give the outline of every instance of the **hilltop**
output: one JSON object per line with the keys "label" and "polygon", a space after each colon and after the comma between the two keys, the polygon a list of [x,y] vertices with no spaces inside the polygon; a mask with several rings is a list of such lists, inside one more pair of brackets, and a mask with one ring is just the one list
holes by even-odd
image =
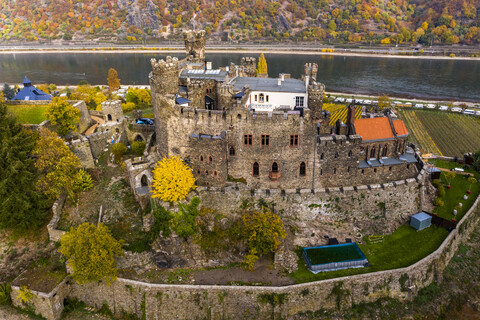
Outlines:
{"label": "hilltop", "polygon": [[60,1],[44,0],[0,0],[0,43],[64,41],[97,41],[123,43],[147,43],[165,39],[179,39],[184,29],[205,28],[209,40],[240,42],[256,40],[278,41],[283,40],[308,41],[317,40],[326,43],[353,43],[386,44],[407,42],[413,44],[475,44],[480,42],[480,0],[292,0],[280,1],[240,0],[97,0],[64,0]]}

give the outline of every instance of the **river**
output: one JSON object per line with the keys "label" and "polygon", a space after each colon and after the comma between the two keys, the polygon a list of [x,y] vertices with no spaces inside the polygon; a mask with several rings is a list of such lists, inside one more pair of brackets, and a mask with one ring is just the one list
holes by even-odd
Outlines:
{"label": "river", "polygon": [[[480,102],[480,60],[413,59],[351,56],[342,56],[266,53],[269,77],[275,77],[282,72],[289,73],[295,78],[300,78],[305,62],[316,62],[319,68],[317,80],[325,84],[327,91],[379,95],[385,94],[389,96],[415,98],[471,101]],[[122,84],[148,84],[148,75],[151,70],[150,58],[164,58],[168,53],[127,53],[121,52],[103,53],[87,52],[83,53],[65,52],[51,53],[4,53],[0,55],[0,83],[21,83],[24,76],[28,76],[33,83],[54,83],[58,85],[76,85],[81,80],[85,79],[92,84],[106,84],[107,70],[112,67],[118,71]],[[241,58],[248,54],[236,53],[206,53],[207,61],[213,61],[213,68],[228,65],[231,61],[238,64]],[[184,57],[184,54],[168,54],[173,56]],[[251,55],[258,58],[258,54]]]}

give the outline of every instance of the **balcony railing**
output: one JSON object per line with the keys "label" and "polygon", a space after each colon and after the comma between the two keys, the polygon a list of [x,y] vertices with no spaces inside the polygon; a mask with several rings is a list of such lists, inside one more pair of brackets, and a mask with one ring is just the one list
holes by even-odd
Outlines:
{"label": "balcony railing", "polygon": [[269,172],[269,177],[272,181],[276,181],[277,180],[281,177],[281,173],[279,172],[271,172],[273,171]]}

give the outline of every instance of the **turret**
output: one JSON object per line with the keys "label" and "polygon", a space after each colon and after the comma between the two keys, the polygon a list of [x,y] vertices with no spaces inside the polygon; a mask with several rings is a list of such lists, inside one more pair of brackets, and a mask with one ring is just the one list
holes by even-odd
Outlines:
{"label": "turret", "polygon": [[171,94],[175,94],[178,92],[179,74],[179,63],[177,58],[168,56],[165,61],[162,59],[157,62],[155,59],[151,59],[152,71],[149,77],[151,86],[153,92],[164,95]]}
{"label": "turret", "polygon": [[187,61],[197,63],[205,63],[205,54],[206,34],[204,30],[194,31],[191,30],[184,33],[184,39],[186,52],[186,56]]}
{"label": "turret", "polygon": [[323,103],[323,99],[325,88],[324,84],[318,83],[314,83],[308,86],[308,106],[311,111],[312,116],[312,120],[316,121],[317,120],[321,119],[322,113]]}

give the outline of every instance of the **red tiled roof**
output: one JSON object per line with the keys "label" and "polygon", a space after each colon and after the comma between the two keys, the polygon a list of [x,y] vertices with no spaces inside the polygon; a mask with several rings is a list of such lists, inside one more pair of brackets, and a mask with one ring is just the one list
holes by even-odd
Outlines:
{"label": "red tiled roof", "polygon": [[401,136],[408,135],[408,129],[407,129],[403,120],[393,120],[394,127],[396,132],[397,136]]}
{"label": "red tiled roof", "polygon": [[354,124],[355,126],[356,134],[362,137],[363,141],[376,140],[393,139],[394,137],[392,131],[391,126],[387,117],[379,117],[375,118],[368,118],[355,120]]}

